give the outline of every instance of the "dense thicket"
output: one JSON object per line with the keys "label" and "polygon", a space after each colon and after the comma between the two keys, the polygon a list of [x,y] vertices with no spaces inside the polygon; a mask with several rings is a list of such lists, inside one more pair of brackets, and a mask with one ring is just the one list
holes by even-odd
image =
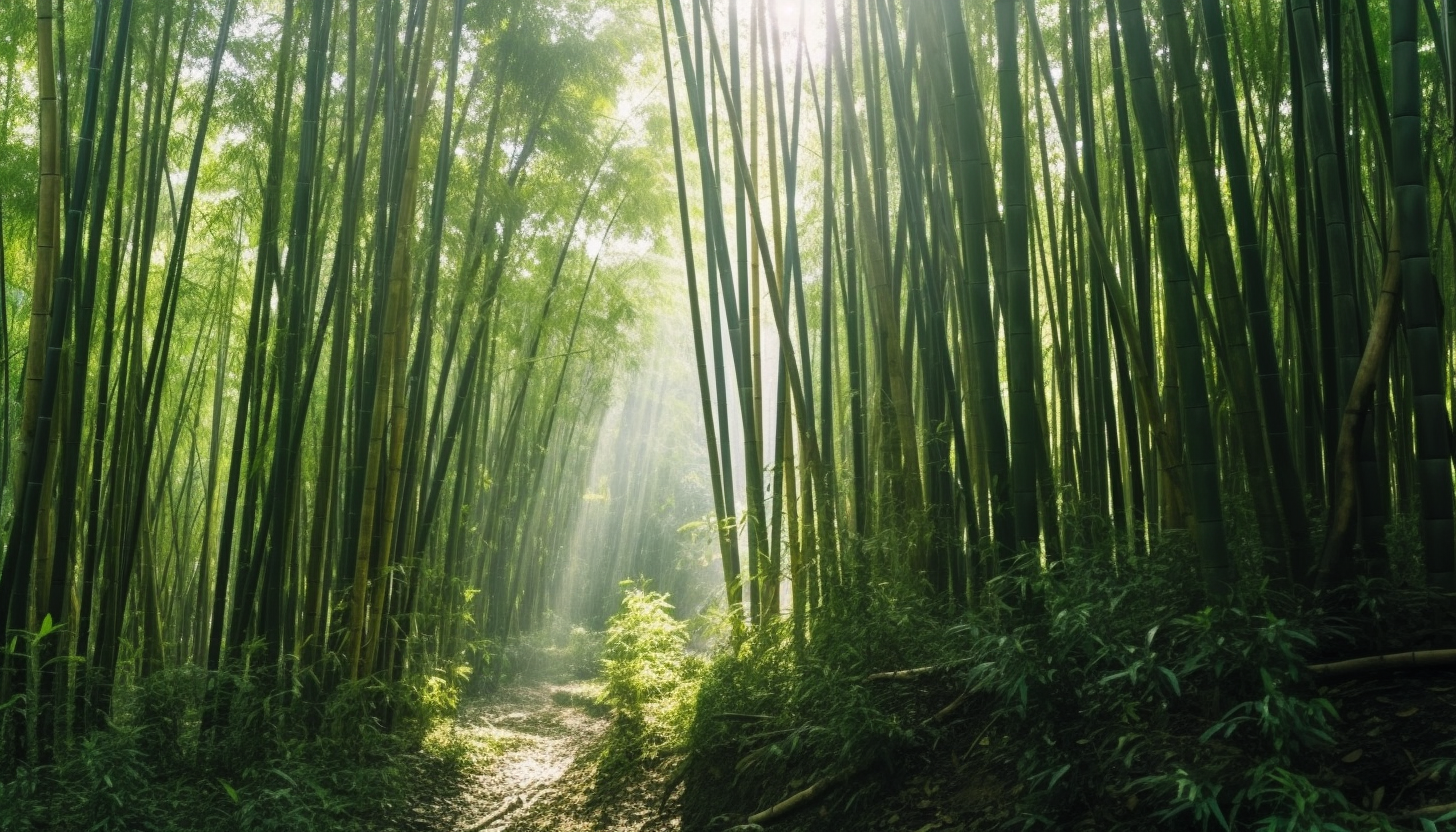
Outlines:
{"label": "dense thicket", "polygon": [[[67,6],[8,4],[0,36],[5,82],[0,114],[3,293],[0,503],[7,536],[0,576],[0,758],[44,760],[110,715],[117,686],[189,663],[209,669],[204,731],[224,726],[240,678],[316,707],[342,686],[387,692],[483,668],[506,638],[542,619],[551,577],[560,568],[612,385],[636,359],[641,339],[627,328],[646,299],[652,229],[661,210],[642,94],[644,20],[631,8],[580,2],[190,2],[114,0]],[[379,694],[375,714],[387,724],[399,696]]]}
{"label": "dense thicket", "polygon": [[[1425,706],[1400,709],[1429,719],[1387,755],[1366,743],[1385,729],[1358,725],[1377,689],[1422,696],[1446,686],[1377,658],[1355,663],[1379,679],[1343,683],[1319,661],[1450,645],[1447,609],[1456,577],[1451,432],[1453,343],[1443,310],[1456,287],[1451,3],[1349,0],[815,0],[657,0],[700,398],[718,513],[727,604],[752,625],[695,678],[697,713],[686,748],[683,825],[703,829],[725,814],[768,825],[824,798],[829,805],[782,822],[803,829],[954,827],[1313,829],[1445,828],[1452,806],[1387,778],[1406,761],[1432,783],[1449,769],[1446,747],[1411,750],[1447,724]],[[1449,658],[1437,649],[1406,666]]]}
{"label": "dense thicket", "polygon": [[[933,623],[967,609],[985,667],[1018,631],[1072,664],[1174,617],[1193,645],[1195,594],[1169,592],[1170,575],[1197,574],[1203,599],[1250,642],[1269,631],[1225,601],[1296,597],[1395,569],[1386,541],[1418,536],[1424,561],[1394,578],[1456,590],[1451,413],[1453,345],[1443,310],[1456,285],[1452,133],[1456,128],[1455,12],[1444,2],[1341,0],[904,0],[667,0],[635,5],[566,0],[247,0],[105,0],[75,9],[39,0],[0,11],[0,517],[6,537],[0,568],[0,759],[50,763],[120,710],[116,697],[175,667],[203,668],[194,725],[199,746],[256,716],[239,691],[298,708],[288,730],[321,731],[324,702],[351,701],[388,726],[411,695],[481,672],[507,639],[559,613],[598,623],[611,611],[600,589],[648,573],[696,610],[688,572],[719,566],[736,651],[761,632],[775,663],[861,673],[853,654],[872,626]],[[645,256],[674,207],[688,320],[674,352],[637,370],[658,262]],[[1139,574],[1139,615],[1079,641],[1054,610],[1110,617],[1122,595],[1084,599]],[[1270,676],[1264,654],[1246,650],[1239,671],[1279,692],[1302,671],[1292,646]],[[667,601],[639,586],[637,619],[666,619]],[[690,372],[698,399],[689,412],[662,403]],[[691,550],[707,530],[719,564]],[[613,410],[613,385],[631,378],[630,394]]]}
{"label": "dense thicket", "polygon": [[[721,523],[728,599],[756,620],[778,614],[781,575],[791,584],[797,623],[855,576],[885,571],[910,575],[954,607],[981,605],[988,580],[1021,564],[1050,564],[1111,536],[1115,563],[1139,556],[1153,539],[1185,535],[1194,543],[1208,599],[1225,600],[1239,583],[1326,587],[1354,575],[1388,575],[1386,540],[1392,521],[1418,524],[1425,557],[1423,583],[1449,589],[1456,574],[1450,417],[1452,341],[1441,312],[1453,288],[1452,145],[1451,18],[1431,3],[1134,0],[976,3],[851,0],[783,6],[758,0],[658,3],[703,409]],[[746,557],[736,566],[737,530],[746,532]]]}

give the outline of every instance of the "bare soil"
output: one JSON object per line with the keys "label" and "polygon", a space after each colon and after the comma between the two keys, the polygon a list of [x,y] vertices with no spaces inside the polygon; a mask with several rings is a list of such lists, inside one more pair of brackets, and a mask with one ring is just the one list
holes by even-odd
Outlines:
{"label": "bare soil", "polygon": [[419,832],[651,832],[677,829],[678,819],[664,817],[659,810],[660,782],[650,771],[615,772],[601,764],[611,718],[594,702],[596,689],[587,682],[556,683],[545,682],[509,686],[488,697],[464,703],[454,728],[464,746],[483,750],[484,761],[451,788],[423,798],[415,808],[413,828]]}

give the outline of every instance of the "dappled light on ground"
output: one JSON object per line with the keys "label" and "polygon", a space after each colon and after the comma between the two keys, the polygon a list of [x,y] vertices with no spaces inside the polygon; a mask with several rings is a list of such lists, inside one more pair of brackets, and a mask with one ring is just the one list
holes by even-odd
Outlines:
{"label": "dappled light on ground", "polygon": [[630,832],[677,828],[676,820],[660,816],[643,790],[604,777],[599,764],[610,722],[605,709],[595,703],[601,686],[585,682],[529,682],[507,686],[496,693],[468,701],[451,729],[466,746],[492,749],[469,776],[458,781],[451,792],[422,799],[413,809],[416,829],[437,832]]}

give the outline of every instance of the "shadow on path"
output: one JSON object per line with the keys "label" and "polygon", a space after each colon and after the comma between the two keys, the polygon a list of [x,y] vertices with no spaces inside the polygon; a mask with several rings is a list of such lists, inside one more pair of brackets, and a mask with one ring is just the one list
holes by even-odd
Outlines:
{"label": "shadow on path", "polygon": [[469,747],[493,749],[492,756],[452,794],[437,796],[429,807],[420,807],[417,817],[441,832],[647,832],[677,829],[678,819],[661,817],[649,782],[609,777],[598,767],[611,720],[593,704],[597,689],[587,682],[539,683],[508,687],[487,698],[476,699],[463,704],[455,727]]}

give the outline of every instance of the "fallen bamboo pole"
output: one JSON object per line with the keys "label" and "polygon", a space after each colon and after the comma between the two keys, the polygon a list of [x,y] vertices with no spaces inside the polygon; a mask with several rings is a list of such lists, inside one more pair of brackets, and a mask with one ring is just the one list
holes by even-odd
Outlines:
{"label": "fallen bamboo pole", "polygon": [[1317,675],[1339,675],[1360,673],[1372,670],[1438,666],[1456,664],[1456,649],[1437,649],[1435,650],[1411,651],[1371,656],[1326,663],[1308,665],[1306,669]]}

